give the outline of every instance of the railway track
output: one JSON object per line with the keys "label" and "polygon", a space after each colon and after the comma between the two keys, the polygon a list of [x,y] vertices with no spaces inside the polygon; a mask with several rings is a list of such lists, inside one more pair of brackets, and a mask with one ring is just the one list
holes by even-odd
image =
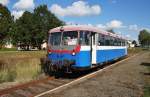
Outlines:
{"label": "railway track", "polygon": [[8,88],[1,90],[0,91],[0,97],[33,97],[39,94],[48,90],[50,90],[60,86],[67,83],[71,82],[74,79],[68,79],[58,78],[52,77],[48,77],[40,80],[37,80],[22,84],[14,86],[15,87]]}
{"label": "railway track", "polygon": [[129,58],[125,58],[127,59],[122,60],[110,65],[108,65],[102,69],[100,69],[96,71],[87,73],[83,75],[83,73],[81,76],[74,78],[61,78],[49,77],[44,79],[33,81],[23,84],[15,86],[14,87],[2,90],[0,90],[0,97],[43,97],[45,95],[55,91],[56,90],[61,89],[80,82],[86,80],[84,79],[90,78],[96,75],[97,73],[102,72],[113,67],[114,67],[121,62],[126,60]]}

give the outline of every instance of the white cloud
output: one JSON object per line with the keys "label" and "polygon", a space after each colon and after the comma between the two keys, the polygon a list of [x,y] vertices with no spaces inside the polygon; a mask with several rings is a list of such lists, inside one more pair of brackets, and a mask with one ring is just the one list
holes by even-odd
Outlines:
{"label": "white cloud", "polygon": [[132,36],[128,34],[125,36],[129,38]]}
{"label": "white cloud", "polygon": [[35,7],[34,0],[18,0],[18,2],[16,2],[13,6],[14,11],[13,9],[12,14],[16,20],[17,19],[20,17],[21,17],[25,10],[29,10],[34,8]]}
{"label": "white cloud", "polygon": [[141,27],[136,24],[132,24],[134,25],[129,25],[128,29],[131,31],[138,32],[139,32],[144,29],[150,31],[150,28],[145,27]]}
{"label": "white cloud", "polygon": [[[93,26],[97,27],[101,29],[108,30],[109,29],[113,29],[126,28],[126,26],[124,26],[122,22],[118,20],[113,20],[109,22],[108,22],[105,24],[98,24],[94,25],[89,23],[90,24],[81,24],[83,25]],[[82,25],[78,23],[72,22],[68,22],[65,24],[70,25],[77,25],[75,24]]]}
{"label": "white cloud", "polygon": [[57,4],[53,4],[50,9],[54,14],[61,16],[80,16],[95,15],[99,15],[101,12],[101,7],[98,5],[91,5],[93,6],[88,5],[88,3],[84,1],[76,1],[78,2],[74,2],[72,5],[65,8],[63,8],[59,5]]}
{"label": "white cloud", "polygon": [[99,28],[107,30],[108,29],[114,29],[125,28],[127,26],[124,26],[122,22],[118,20],[113,20],[105,24],[97,24],[96,27],[100,27]]}
{"label": "white cloud", "polygon": [[18,2],[14,4],[13,8],[19,10],[33,9],[35,7],[34,0],[19,0]]}
{"label": "white cloud", "polygon": [[125,38],[129,40],[133,40],[131,38],[131,36],[132,35],[129,34],[125,35]]}
{"label": "white cloud", "polygon": [[126,27],[122,25],[124,24],[120,21],[118,20],[117,20],[113,20],[111,21],[106,24],[108,28],[116,29]]}
{"label": "white cloud", "polygon": [[22,14],[25,12],[22,10],[18,11],[14,10],[14,12],[13,10],[11,14],[14,16],[15,20],[22,16]]}
{"label": "white cloud", "polygon": [[9,2],[9,0],[0,0],[0,3],[4,5],[7,5]]}
{"label": "white cloud", "polygon": [[107,29],[106,25],[102,24],[97,24],[96,27],[103,29]]}
{"label": "white cloud", "polygon": [[129,30],[134,31],[138,31],[139,29],[137,25],[135,24],[133,25],[129,25]]}

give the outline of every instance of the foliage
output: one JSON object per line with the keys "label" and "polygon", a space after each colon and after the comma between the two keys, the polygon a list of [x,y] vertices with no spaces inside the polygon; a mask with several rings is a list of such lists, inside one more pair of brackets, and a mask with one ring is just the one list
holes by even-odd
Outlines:
{"label": "foliage", "polygon": [[34,37],[33,35],[33,40],[36,40],[32,42],[35,43],[32,45],[35,45],[39,47],[40,50],[40,45],[42,44],[44,40],[47,40],[48,34],[49,29],[50,29],[54,28],[58,26],[62,26],[63,24],[63,22],[59,20],[56,16],[49,11],[46,5],[42,5],[36,8],[35,9],[33,14],[35,15],[33,15],[34,19],[35,29],[33,31]]}
{"label": "foliage", "polygon": [[6,7],[1,4],[0,5],[0,49],[2,46],[6,41],[9,37],[8,38],[8,34],[10,30],[11,26],[13,22],[13,19],[10,12],[7,8],[8,7]]}
{"label": "foliage", "polygon": [[150,34],[147,30],[143,29],[145,30],[141,30],[139,35],[138,38],[140,43],[143,47],[148,46],[150,46]]}
{"label": "foliage", "polygon": [[32,30],[34,29],[33,26],[33,14],[27,11],[21,16],[23,17],[21,17],[17,20],[16,21],[14,25],[13,24],[13,29],[11,33],[12,41],[13,44],[24,46],[27,46],[27,50],[29,50],[29,46],[31,45],[32,41],[31,42],[32,36]]}
{"label": "foliage", "polygon": [[115,34],[114,30],[112,29],[108,29],[107,31],[111,33]]}

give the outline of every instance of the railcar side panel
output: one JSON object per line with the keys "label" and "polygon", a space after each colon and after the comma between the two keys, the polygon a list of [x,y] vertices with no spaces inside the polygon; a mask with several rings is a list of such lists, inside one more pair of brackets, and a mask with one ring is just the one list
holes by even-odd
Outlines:
{"label": "railcar side panel", "polygon": [[97,63],[101,63],[113,60],[124,56],[127,55],[127,51],[125,47],[123,47],[125,48],[121,47],[119,48],[113,49],[115,48],[111,49],[101,49],[97,50]]}

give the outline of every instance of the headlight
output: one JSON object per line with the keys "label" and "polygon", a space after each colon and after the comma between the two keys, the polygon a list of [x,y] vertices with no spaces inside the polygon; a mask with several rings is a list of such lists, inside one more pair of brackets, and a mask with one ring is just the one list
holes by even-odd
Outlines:
{"label": "headlight", "polygon": [[74,52],[72,52],[73,57],[76,53]]}
{"label": "headlight", "polygon": [[51,51],[49,51],[48,54],[51,54]]}

